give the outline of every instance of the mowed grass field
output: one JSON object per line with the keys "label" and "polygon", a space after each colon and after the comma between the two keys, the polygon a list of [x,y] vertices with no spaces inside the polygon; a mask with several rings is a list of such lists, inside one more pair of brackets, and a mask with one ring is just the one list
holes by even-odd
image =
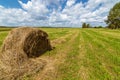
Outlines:
{"label": "mowed grass field", "polygon": [[[39,57],[40,58],[47,60],[48,62],[47,66],[42,70],[44,71],[36,72],[35,74],[31,75],[25,75],[23,79],[24,80],[120,80],[120,30],[102,29],[89,29],[71,28],[39,28],[47,32],[51,41],[51,44],[56,48],[51,51],[46,52],[46,53]],[[0,48],[2,44],[10,29],[5,29],[1,28],[0,31]]]}

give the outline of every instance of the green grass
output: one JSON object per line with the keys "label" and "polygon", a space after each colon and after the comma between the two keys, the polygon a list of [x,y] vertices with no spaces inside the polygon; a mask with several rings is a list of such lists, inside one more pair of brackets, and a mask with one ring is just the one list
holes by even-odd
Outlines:
{"label": "green grass", "polygon": [[[43,55],[39,57],[44,57],[48,57],[53,60],[54,64],[54,66],[50,66],[50,67],[54,67],[54,70],[46,75],[47,74],[43,75],[42,74],[43,80],[119,80],[120,78],[120,30],[102,29],[87,29],[61,28],[40,28],[45,31],[49,34],[49,38],[54,41],[55,39],[61,40],[61,38],[64,38],[66,40],[63,42],[58,44],[56,43],[55,47],[56,47],[55,49],[49,52],[47,52]],[[0,28],[0,46],[2,45],[3,41],[7,35],[9,31],[2,31]],[[36,80],[40,77],[41,73],[40,71],[39,73],[37,73],[28,79],[31,79]],[[27,80],[27,78],[23,79],[26,80]]]}
{"label": "green grass", "polygon": [[8,31],[0,31],[0,48],[4,40],[8,33]]}

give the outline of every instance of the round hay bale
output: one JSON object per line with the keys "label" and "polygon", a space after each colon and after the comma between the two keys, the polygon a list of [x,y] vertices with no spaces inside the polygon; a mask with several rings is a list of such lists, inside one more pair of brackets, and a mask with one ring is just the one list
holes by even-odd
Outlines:
{"label": "round hay bale", "polygon": [[34,28],[23,27],[21,28],[17,28],[12,30],[8,35],[3,44],[2,51],[3,52],[8,51],[6,50],[10,51],[13,50],[17,50],[18,53],[19,51],[22,52],[22,51],[27,54],[28,57],[37,57],[39,56],[48,50],[51,50],[52,49],[50,43],[49,39],[48,38],[48,34],[45,32],[41,30]]}
{"label": "round hay bale", "polygon": [[[48,34],[45,32],[41,30],[35,28],[23,27],[21,28],[16,28],[11,31],[8,35],[4,41],[1,49],[0,60],[0,80],[2,79],[7,80],[15,80],[19,77],[23,75],[25,74],[23,73],[26,73],[31,74],[37,72],[35,71],[39,71],[43,69],[46,64],[46,61],[42,60],[37,60],[37,58],[33,58],[33,57],[37,57],[41,55],[48,50],[51,50],[52,48],[50,44],[50,42],[48,38]],[[33,59],[35,60],[32,60]]]}

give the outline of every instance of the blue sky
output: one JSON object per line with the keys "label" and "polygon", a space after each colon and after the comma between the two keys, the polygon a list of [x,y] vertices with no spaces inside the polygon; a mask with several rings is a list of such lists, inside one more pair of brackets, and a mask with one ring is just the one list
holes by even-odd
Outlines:
{"label": "blue sky", "polygon": [[120,2],[120,0],[0,0],[0,25],[5,26],[54,26],[58,27],[56,26],[75,27],[81,27],[81,25],[83,22],[90,23],[92,26],[101,25],[105,26],[106,25],[104,21],[105,20],[107,19],[107,16],[110,9],[118,2]]}
{"label": "blue sky", "polygon": [[[21,8],[20,4],[19,4],[18,0],[11,0],[13,1],[9,0],[0,0],[0,5],[1,5],[7,8]],[[83,2],[84,3],[88,1],[89,0],[76,0],[76,3]],[[26,3],[31,0],[20,0],[24,3]],[[68,1],[66,0],[65,1],[63,5],[64,6],[66,5],[64,4]],[[55,0],[53,0],[53,1],[54,1]]]}

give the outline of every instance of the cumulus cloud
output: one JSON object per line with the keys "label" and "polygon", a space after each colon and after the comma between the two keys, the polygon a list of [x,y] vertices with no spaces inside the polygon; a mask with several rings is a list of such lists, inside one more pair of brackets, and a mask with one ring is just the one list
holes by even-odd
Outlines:
{"label": "cumulus cloud", "polygon": [[24,26],[22,25],[31,26],[82,26],[80,25],[84,22],[90,23],[92,25],[105,25],[104,21],[107,17],[109,11],[113,6],[116,3],[120,1],[118,0],[87,0],[89,1],[84,3],[80,2],[76,2],[76,0],[31,0],[26,3],[24,3],[20,0],[18,0],[18,1],[22,8],[5,8],[4,6],[0,5],[0,25],[19,26]]}
{"label": "cumulus cloud", "polygon": [[0,16],[0,25],[6,25],[10,26],[11,25],[15,25],[19,23],[20,24],[25,21],[29,21],[30,20],[30,16],[26,13],[28,12],[26,12],[21,9],[17,9],[11,8],[12,9],[7,9],[3,7],[0,7],[0,13],[1,11]]}
{"label": "cumulus cloud", "polygon": [[45,14],[49,11],[46,6],[43,2],[42,0],[30,0],[32,1],[28,1],[27,4],[23,3],[21,2],[23,1],[19,1],[20,5],[21,3],[22,8],[26,10],[28,12],[32,14],[36,14],[37,16],[37,14],[42,15],[40,14]]}
{"label": "cumulus cloud", "polygon": [[66,4],[66,6],[70,7],[71,6],[75,3],[75,0],[68,0]]}

